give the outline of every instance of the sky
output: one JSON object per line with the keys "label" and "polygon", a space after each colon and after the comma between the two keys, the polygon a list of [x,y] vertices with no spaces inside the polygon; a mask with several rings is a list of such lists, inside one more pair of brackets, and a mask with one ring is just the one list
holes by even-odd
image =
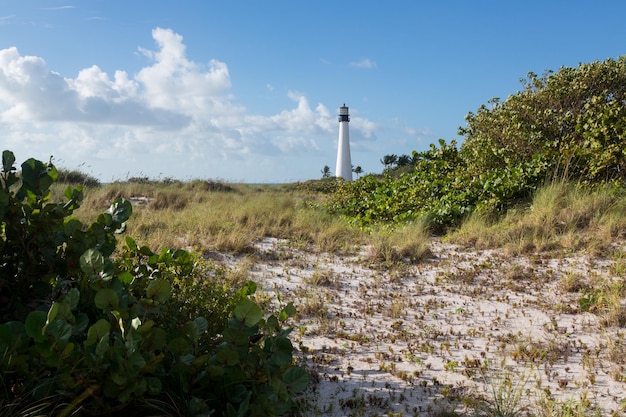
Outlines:
{"label": "sky", "polygon": [[519,1],[325,0],[173,1],[159,0],[0,0],[0,147],[14,151],[18,164],[32,157],[66,169],[77,169],[108,182],[140,176],[155,179],[205,179],[252,183],[285,183],[320,178],[325,165],[334,175],[338,140],[338,108],[344,104],[350,108],[351,163],[369,174],[383,171],[382,157],[422,151],[440,139],[462,141],[457,129],[465,125],[465,117],[495,96],[504,99],[520,90],[527,72],[540,73],[626,55],[626,3],[622,0]]}

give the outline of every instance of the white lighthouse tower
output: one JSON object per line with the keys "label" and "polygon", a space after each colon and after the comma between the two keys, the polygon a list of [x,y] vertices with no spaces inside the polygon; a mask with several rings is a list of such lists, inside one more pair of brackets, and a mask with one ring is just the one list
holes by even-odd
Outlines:
{"label": "white lighthouse tower", "polygon": [[336,166],[336,177],[340,177],[347,181],[352,181],[352,168],[350,152],[349,131],[349,120],[350,122],[348,107],[344,105],[339,108],[339,118],[338,116],[339,125],[338,148]]}

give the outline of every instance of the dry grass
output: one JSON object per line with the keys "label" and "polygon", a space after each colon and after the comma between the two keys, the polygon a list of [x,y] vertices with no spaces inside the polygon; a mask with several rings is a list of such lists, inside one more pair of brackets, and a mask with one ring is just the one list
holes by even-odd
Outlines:
{"label": "dry grass", "polygon": [[428,225],[425,221],[416,221],[393,228],[382,228],[371,233],[369,242],[370,248],[368,260],[388,265],[402,261],[414,263],[422,261],[430,256],[430,246],[431,234]]}
{"label": "dry grass", "polygon": [[610,250],[612,241],[623,238],[626,232],[626,204],[622,192],[608,186],[589,189],[566,183],[554,183],[540,189],[535,195],[530,205],[511,210],[498,220],[480,213],[474,213],[456,230],[448,235],[448,241],[479,249],[502,248],[511,256],[559,250],[572,251],[583,250],[594,256],[607,255]]}
{"label": "dry grass", "polygon": [[[117,198],[125,198],[133,201],[133,215],[128,223],[127,232],[155,250],[164,247],[188,247],[200,252],[223,251],[238,254],[254,252],[254,243],[264,237],[288,239],[324,252],[347,251],[364,238],[365,234],[337,216],[333,216],[318,208],[319,199],[323,196],[277,186],[255,186],[222,184],[211,181],[194,181],[190,183],[114,183],[94,189],[86,190],[83,205],[75,214],[83,221],[92,221]],[[62,185],[55,187],[55,198],[62,198]]]}

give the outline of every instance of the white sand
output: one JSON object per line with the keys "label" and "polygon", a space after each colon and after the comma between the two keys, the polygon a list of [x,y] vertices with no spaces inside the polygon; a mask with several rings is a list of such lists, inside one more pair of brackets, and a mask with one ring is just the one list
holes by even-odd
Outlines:
{"label": "white sand", "polygon": [[508,258],[498,251],[469,251],[432,241],[433,258],[416,265],[407,265],[398,272],[366,267],[365,253],[341,257],[330,254],[316,254],[294,249],[282,241],[267,239],[259,244],[260,254],[251,273],[259,286],[258,300],[272,303],[278,290],[284,303],[293,301],[299,312],[291,339],[315,377],[308,401],[312,415],[426,415],[427,410],[455,410],[460,413],[467,411],[462,401],[463,397],[493,399],[493,390],[506,385],[502,382],[508,375],[512,388],[508,391],[521,393],[518,405],[528,404],[532,411],[546,394],[559,401],[587,399],[601,410],[602,415],[620,415],[626,395],[626,349],[623,329],[601,325],[600,315],[579,311],[578,300],[583,293],[565,291],[561,282],[566,274],[578,274],[585,280],[608,276],[611,262],[590,260],[582,256],[550,259],[539,256]]}

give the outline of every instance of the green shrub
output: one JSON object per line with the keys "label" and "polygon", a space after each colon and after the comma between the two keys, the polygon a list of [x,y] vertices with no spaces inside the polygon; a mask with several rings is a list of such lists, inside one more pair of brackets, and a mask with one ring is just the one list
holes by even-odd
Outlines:
{"label": "green shrub", "polygon": [[76,186],[80,185],[86,187],[97,187],[101,185],[100,181],[96,178],[90,175],[80,171],[76,170],[58,169],[58,176],[57,180],[59,183],[72,185]]}
{"label": "green shrub", "polygon": [[159,254],[127,237],[122,251],[116,251],[117,241],[115,235],[123,232],[133,209],[129,201],[119,198],[91,224],[84,224],[72,216],[82,201],[82,189],[68,187],[65,192],[66,202],[50,202],[50,186],[57,180],[58,172],[52,164],[30,159],[22,164],[21,177],[16,172],[13,153],[5,151],[2,156],[2,171],[0,175],[0,378],[4,388],[0,393],[0,409],[12,416],[35,411],[45,415],[143,415],[151,410],[167,415],[280,415],[292,409],[294,396],[306,388],[308,377],[304,370],[293,365],[293,349],[284,324],[296,311],[291,303],[266,319],[262,310],[249,297],[257,287],[250,281],[235,292],[211,283],[210,268],[185,251],[164,249]]}
{"label": "green shrub", "polygon": [[366,176],[354,182],[341,182],[327,206],[332,211],[344,214],[361,224],[392,222],[403,222],[426,218],[430,221],[435,231],[441,231],[448,227],[457,225],[474,210],[497,211],[511,206],[521,199],[529,196],[543,180],[542,160],[538,159],[519,166],[504,168],[495,168],[478,175],[472,175],[467,170],[467,163],[462,159],[455,142],[447,144],[441,139],[438,147],[432,144],[429,150],[421,153],[414,152],[415,170],[411,173],[402,175],[396,178],[387,175],[382,177]]}

